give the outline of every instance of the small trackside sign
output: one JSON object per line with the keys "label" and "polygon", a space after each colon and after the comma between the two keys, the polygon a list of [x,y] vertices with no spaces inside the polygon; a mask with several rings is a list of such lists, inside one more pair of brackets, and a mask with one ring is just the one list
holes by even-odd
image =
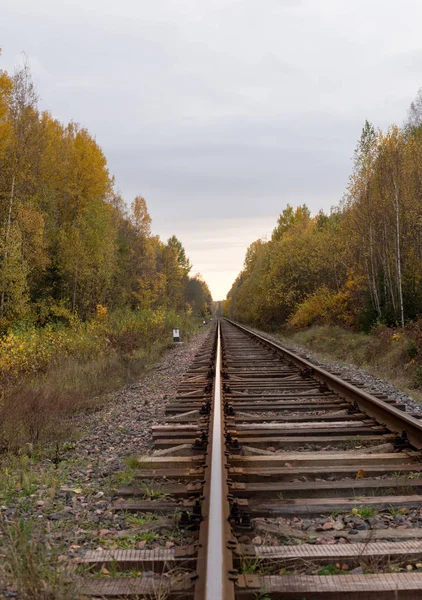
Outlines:
{"label": "small trackside sign", "polygon": [[180,342],[180,340],[179,329],[173,329],[173,342]]}

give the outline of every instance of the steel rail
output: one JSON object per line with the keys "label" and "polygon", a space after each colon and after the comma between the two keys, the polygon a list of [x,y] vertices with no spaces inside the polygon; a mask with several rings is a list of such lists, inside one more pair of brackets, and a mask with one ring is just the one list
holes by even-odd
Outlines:
{"label": "steel rail", "polygon": [[211,423],[205,472],[203,515],[200,531],[197,573],[198,577],[195,587],[194,600],[234,600],[234,586],[232,553],[230,548],[231,530],[229,521],[230,513],[228,479],[228,468],[225,444],[225,419],[221,389],[221,373],[222,359],[220,322],[218,322],[217,333],[217,351],[216,356],[213,401],[211,415]]}
{"label": "steel rail", "polygon": [[363,412],[376,419],[378,423],[386,425],[391,431],[399,433],[405,431],[409,442],[418,450],[422,449],[422,425],[421,421],[361,389],[303,358],[279,344],[260,335],[243,325],[229,319],[224,319],[241,330],[267,346],[275,349],[299,367],[309,369],[313,377],[322,383],[326,384],[332,391],[356,403]]}

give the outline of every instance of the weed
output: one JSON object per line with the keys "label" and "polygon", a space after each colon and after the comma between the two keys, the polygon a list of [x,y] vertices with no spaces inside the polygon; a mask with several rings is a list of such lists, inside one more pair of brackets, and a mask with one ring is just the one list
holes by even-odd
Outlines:
{"label": "weed", "polygon": [[71,442],[64,442],[62,446],[62,450],[65,452],[76,449],[75,448],[75,445]]}
{"label": "weed", "polygon": [[130,526],[134,527],[138,527],[149,524],[157,520],[157,517],[154,515],[149,513],[145,513],[137,515],[134,515],[130,513],[125,520]]}
{"label": "weed", "polygon": [[121,549],[131,549],[136,546],[137,542],[144,541],[148,543],[152,542],[160,536],[157,533],[149,531],[142,533],[140,533],[134,536],[128,536],[117,538],[105,540],[100,540],[102,545],[111,544],[116,546]]}
{"label": "weed", "polygon": [[395,517],[399,515],[405,515],[409,512],[408,511],[407,507],[396,508],[392,506],[391,506],[387,509],[390,514]]}
{"label": "weed", "polygon": [[69,573],[63,565],[58,562],[58,555],[48,554],[46,541],[36,534],[31,523],[22,520],[5,524],[4,533],[8,549],[3,565],[9,579],[11,579],[18,592],[19,596],[23,600],[71,600],[77,596]]}
{"label": "weed", "polygon": [[414,388],[422,388],[422,366],[418,365],[414,371],[412,383]]}
{"label": "weed", "polygon": [[255,600],[271,600],[270,597],[264,588],[255,596]]}
{"label": "weed", "polygon": [[317,575],[321,576],[326,575],[336,575],[344,573],[341,569],[339,569],[334,565],[332,564],[324,566],[317,571]]}
{"label": "weed", "polygon": [[107,493],[112,494],[115,492],[116,487],[124,486],[128,486],[134,483],[136,478],[134,471],[125,470],[114,473],[107,479],[105,489]]}
{"label": "weed", "polygon": [[378,514],[378,510],[370,506],[359,506],[361,507],[356,507],[352,509],[352,514],[359,516],[361,518],[369,518],[374,517]]}
{"label": "weed", "polygon": [[138,458],[133,456],[132,456],[125,458],[125,464],[128,469],[135,470],[139,469],[139,465],[140,463]]}
{"label": "weed", "polygon": [[161,489],[161,487],[155,487],[150,484],[146,482],[142,481],[141,483],[140,481],[140,487],[144,492],[144,497],[147,497],[153,499],[161,499],[166,498],[170,495]]}
{"label": "weed", "polygon": [[251,574],[260,573],[260,568],[262,561],[260,558],[252,556],[242,555],[240,557],[240,572],[246,574]]}

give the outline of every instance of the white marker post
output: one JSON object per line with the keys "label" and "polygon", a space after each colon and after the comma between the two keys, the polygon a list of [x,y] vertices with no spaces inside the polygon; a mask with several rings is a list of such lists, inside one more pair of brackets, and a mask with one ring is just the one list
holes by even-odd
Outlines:
{"label": "white marker post", "polygon": [[173,342],[178,343],[180,343],[180,340],[179,329],[173,329]]}

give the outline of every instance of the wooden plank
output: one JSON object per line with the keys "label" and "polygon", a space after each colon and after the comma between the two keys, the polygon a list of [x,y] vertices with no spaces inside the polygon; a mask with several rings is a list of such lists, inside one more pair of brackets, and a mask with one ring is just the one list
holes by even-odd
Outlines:
{"label": "wooden plank", "polygon": [[342,419],[349,421],[364,421],[367,417],[362,413],[357,413],[350,416],[345,409],[343,416],[339,414],[341,411],[322,412],[319,414],[301,415],[283,415],[275,414],[270,416],[260,415],[243,415],[239,410],[235,416],[235,422],[238,427],[240,424],[249,423],[269,422],[280,423],[322,422],[340,421]]}
{"label": "wooden plank", "polygon": [[359,452],[323,452],[316,454],[313,452],[285,452],[281,454],[271,454],[264,456],[246,456],[234,455],[230,457],[230,465],[235,466],[257,467],[268,466],[284,466],[287,464],[293,467],[308,466],[323,466],[328,469],[333,465],[355,465],[359,468],[364,468],[363,465],[404,464],[417,464],[419,453],[387,453],[371,454],[361,451]]}
{"label": "wooden plank", "polygon": [[354,530],[353,535],[347,528],[339,531],[334,530],[324,531],[304,530],[270,520],[258,519],[254,524],[254,528],[256,532],[265,534],[270,533],[276,535],[280,541],[285,541],[290,544],[294,540],[305,542],[314,543],[316,536],[327,541],[328,545],[333,545],[332,541],[340,538],[344,538],[352,543],[361,542],[365,544],[369,542],[382,541],[400,542],[407,540],[421,540],[421,529],[396,529],[392,528],[384,529],[375,529],[358,531]]}
{"label": "wooden plank", "polygon": [[[356,478],[358,471],[364,471],[367,477],[372,477],[382,475],[389,473],[396,473],[404,476],[410,473],[420,473],[422,470],[422,463],[401,464],[399,465],[394,463],[385,465],[374,465],[366,464],[346,466],[348,465],[330,465],[328,474],[325,466],[293,467],[232,467],[230,470],[230,479],[234,481],[255,482],[264,481],[270,479],[273,481],[290,481],[304,476],[306,479],[311,480],[318,478],[324,479],[328,476],[347,477]],[[180,476],[188,471],[179,470]],[[166,474],[166,470],[161,470],[162,474]],[[197,469],[202,473],[202,469]],[[141,473],[147,473],[147,470]]]}
{"label": "wooden plank", "polygon": [[[327,436],[323,435],[319,436],[315,435],[289,436],[282,437],[278,436],[264,438],[256,437],[246,437],[242,438],[242,444],[259,447],[274,446],[280,447],[285,446],[299,447],[306,446],[307,444],[320,446],[350,444],[358,446],[364,442],[366,443],[371,442],[375,444],[385,443],[394,441],[396,436],[392,434],[383,434],[379,435],[365,435],[360,439],[356,439],[358,436],[336,435]],[[157,441],[157,444],[162,443]]]}
{"label": "wooden plank", "polygon": [[351,574],[335,576],[312,576],[308,575],[268,576],[241,575],[236,584],[236,598],[243,600],[254,600],[262,590],[270,596],[272,600],[296,600],[304,598],[308,600],[366,600],[370,598],[376,600],[415,600],[420,597],[422,586],[422,573],[386,573],[382,574],[373,574],[357,575]]}
{"label": "wooden plank", "polygon": [[114,511],[143,512],[151,513],[152,512],[156,513],[171,514],[182,511],[193,506],[193,502],[186,500],[182,502],[179,502],[167,500],[142,501],[138,500],[124,500],[120,499],[111,504],[111,509]]}
{"label": "wooden plank", "polygon": [[[350,421],[346,419],[344,420],[338,420],[322,424],[317,421],[285,422],[267,422],[263,423],[255,422],[244,424],[239,423],[235,426],[238,433],[249,433],[255,430],[260,432],[271,431],[275,432],[280,431],[286,431],[314,429],[318,429],[323,428],[328,431],[339,428],[361,429],[367,427],[369,428],[376,424],[374,422],[366,423],[362,421]],[[268,421],[272,420],[267,418]]]}
{"label": "wooden plank", "polygon": [[328,423],[319,425],[314,423],[301,423],[275,424],[272,426],[265,425],[259,426],[259,424],[254,428],[239,425],[236,429],[236,436],[240,438],[249,438],[255,435],[259,432],[259,436],[263,438],[274,437],[278,435],[301,436],[311,435],[316,436],[327,436],[333,433],[337,435],[358,436],[365,436],[377,434],[385,434],[389,431],[382,425],[366,425],[358,423],[346,424],[341,423],[335,424]]}
{"label": "wooden plank", "polygon": [[143,469],[135,471],[135,478],[144,480],[159,479],[165,478],[167,480],[175,479],[192,480],[202,480],[204,476],[204,468],[181,469],[175,468],[177,469]]}
{"label": "wooden plank", "polygon": [[143,456],[139,457],[139,462],[141,466],[147,468],[151,466],[150,468],[168,466],[171,468],[196,467],[204,466],[205,462],[205,455],[197,454],[198,455],[186,456]]}
{"label": "wooden plank", "polygon": [[78,592],[84,596],[94,596],[98,598],[149,598],[154,599],[162,597],[171,600],[184,600],[192,597],[193,593],[193,583],[190,577],[185,575],[179,578],[172,578],[164,576],[139,577],[135,578],[129,577],[124,577],[84,578],[80,583]]}
{"label": "wooden plank", "polygon": [[92,570],[99,570],[102,566],[111,567],[115,570],[123,571],[124,570],[139,569],[160,572],[164,572],[182,566],[186,567],[192,566],[196,558],[197,553],[196,549],[193,545],[169,549],[165,548],[151,549],[133,549],[125,550],[121,549],[113,550],[97,550],[87,551],[84,557],[80,558],[78,563],[88,567]]}
{"label": "wooden plank", "polygon": [[[203,484],[199,482],[189,483],[191,484],[177,483],[166,483],[158,482],[157,492],[176,498],[180,498],[200,495],[203,490]],[[140,486],[133,485],[129,486],[123,486],[116,491],[116,494],[123,497],[126,496],[138,496],[144,498],[149,496],[148,490],[148,486]],[[151,484],[152,492],[152,497],[154,497],[154,484]]]}
{"label": "wooden plank", "polygon": [[254,524],[254,530],[265,535],[268,533],[275,534],[278,538],[280,542],[284,541],[288,544],[292,543],[296,540],[297,542],[315,544],[315,536],[327,542],[328,545],[334,545],[332,541],[343,537],[351,543],[362,542],[364,545],[370,542],[383,541],[398,543],[408,540],[416,540],[421,541],[421,535],[422,531],[419,527],[415,529],[395,529],[391,528],[385,529],[368,529],[361,531],[354,530],[351,534],[349,529],[322,531],[315,532],[313,529],[308,530],[304,530],[270,520],[258,519]]}
{"label": "wooden plank", "polygon": [[371,558],[378,567],[393,560],[404,560],[408,563],[414,561],[419,562],[422,555],[422,539],[393,542],[376,542],[344,544],[322,544],[318,545],[308,544],[273,546],[264,546],[242,545],[238,548],[237,556],[242,559],[244,557],[251,557],[259,559],[259,565],[269,564],[275,565],[280,568],[286,565],[292,568],[298,565],[303,565],[304,561],[315,564],[323,563],[328,564],[343,561],[347,562],[349,566],[355,566],[366,559]]}
{"label": "wooden plank", "polygon": [[323,515],[330,514],[334,511],[343,512],[349,512],[356,507],[369,505],[376,510],[387,510],[398,507],[416,508],[420,508],[422,504],[422,496],[418,495],[410,496],[391,496],[371,497],[365,496],[350,498],[315,498],[280,500],[272,502],[261,502],[258,500],[252,500],[248,502],[248,511],[250,516],[254,518],[259,517],[273,518],[281,516],[295,516],[306,517],[312,515]]}
{"label": "wooden plank", "polygon": [[391,490],[390,497],[396,492],[399,496],[422,493],[422,479],[411,480],[402,478],[376,479],[367,478],[347,481],[337,481],[279,482],[251,483],[233,482],[230,487],[231,493],[237,497],[243,498],[256,497],[281,497],[286,500],[297,498],[330,498],[350,496],[352,498],[367,495],[374,492],[378,497]]}
{"label": "wooden plank", "polygon": [[[360,439],[356,439],[357,436],[337,435],[328,436],[322,435],[297,436],[258,437],[242,437],[242,444],[258,448],[263,447],[271,446],[280,448],[285,446],[294,447],[300,447],[308,445],[322,446],[342,444],[353,444],[357,446],[363,443],[371,442],[375,444],[379,444],[394,441],[396,436],[392,434],[381,434],[379,435],[365,435]],[[177,446],[180,440],[176,438],[172,439],[155,439],[154,444],[155,448],[169,448]],[[187,434],[184,439],[186,444],[191,443],[193,444],[196,438]]]}
{"label": "wooden plank", "polygon": [[304,412],[309,413],[316,411],[341,410],[347,409],[347,405],[341,402],[319,403],[309,402],[285,403],[281,402],[272,404],[273,403],[263,403],[259,404],[255,403],[251,404],[250,403],[240,404],[235,402],[231,402],[235,410],[246,411],[252,413],[260,413],[264,412],[288,414]]}
{"label": "wooden plank", "polygon": [[[359,424],[344,426],[341,424],[332,426],[328,423],[320,427],[313,423],[308,426],[304,424],[291,424],[270,428],[257,427],[254,429],[249,427],[245,430],[238,428],[231,430],[232,435],[241,439],[256,435],[259,429],[259,436],[264,440],[278,435],[299,436],[307,435],[320,436],[326,436],[331,434],[353,436],[368,436],[376,434],[386,434],[388,430],[383,426],[379,426]],[[186,441],[186,438],[194,439],[200,436],[203,429],[193,425],[189,430],[166,428],[154,430],[152,436],[155,441],[171,438]]]}

